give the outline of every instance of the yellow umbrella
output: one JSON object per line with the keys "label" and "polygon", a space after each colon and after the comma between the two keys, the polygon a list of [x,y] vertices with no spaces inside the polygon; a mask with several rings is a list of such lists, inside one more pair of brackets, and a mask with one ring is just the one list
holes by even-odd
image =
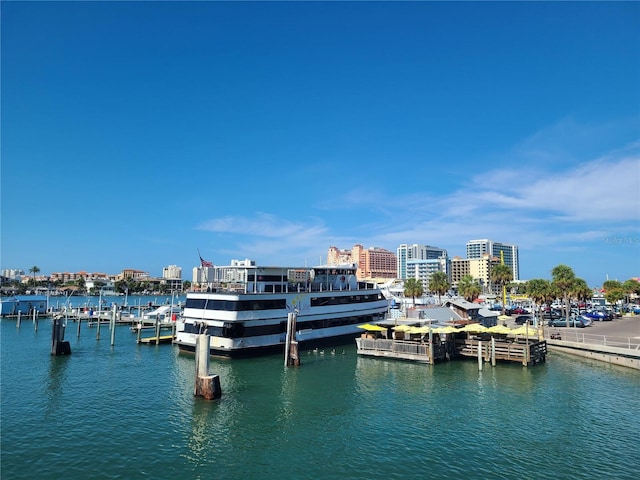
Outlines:
{"label": "yellow umbrella", "polygon": [[442,327],[433,328],[432,333],[441,334],[443,333],[446,334],[454,333],[459,331],[460,330],[456,328],[451,326],[446,326]]}
{"label": "yellow umbrella", "polygon": [[470,333],[482,333],[487,331],[488,329],[482,325],[478,323],[472,323],[474,324],[469,324],[460,329],[459,331],[462,331]]}
{"label": "yellow umbrella", "polygon": [[528,326],[527,330],[527,325],[523,325],[515,329],[510,331],[509,334],[514,335],[523,335],[536,336],[537,334],[537,329],[532,326]]}
{"label": "yellow umbrella", "polygon": [[414,327],[407,325],[400,325],[393,327],[393,330],[398,331],[402,331],[406,332],[409,331],[414,328]]}
{"label": "yellow umbrella", "polygon": [[502,334],[506,334],[511,333],[511,329],[503,325],[496,325],[489,328],[488,328],[487,332],[489,333]]}
{"label": "yellow umbrella", "polygon": [[358,329],[359,328],[369,331],[384,331],[388,330],[384,327],[377,325],[368,324],[364,324],[362,325],[358,325]]}

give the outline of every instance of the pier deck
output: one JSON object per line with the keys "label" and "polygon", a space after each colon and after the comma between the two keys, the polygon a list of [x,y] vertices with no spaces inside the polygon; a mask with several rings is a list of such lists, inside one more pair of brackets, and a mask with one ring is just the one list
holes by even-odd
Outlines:
{"label": "pier deck", "polygon": [[407,360],[431,364],[456,357],[478,358],[478,352],[480,348],[480,356],[485,362],[502,361],[516,362],[528,366],[534,365],[545,361],[547,350],[546,341],[542,341],[531,339],[527,342],[504,339],[482,340],[471,338],[450,340],[444,343],[437,341],[432,343],[407,340],[375,339],[362,337],[356,339],[357,353],[361,355]]}

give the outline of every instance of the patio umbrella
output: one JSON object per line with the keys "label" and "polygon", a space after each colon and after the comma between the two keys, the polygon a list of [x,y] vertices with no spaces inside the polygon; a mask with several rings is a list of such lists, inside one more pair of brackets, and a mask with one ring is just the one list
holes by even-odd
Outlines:
{"label": "patio umbrella", "polygon": [[406,332],[411,331],[414,327],[407,325],[399,325],[392,328],[396,331],[401,331]]}
{"label": "patio umbrella", "polygon": [[471,333],[482,333],[487,331],[488,329],[482,325],[478,323],[472,323],[474,324],[469,324],[458,330],[461,331]]}
{"label": "patio umbrella", "polygon": [[537,329],[529,325],[527,330],[527,325],[525,324],[509,332],[510,335],[527,335],[527,334],[532,337],[537,335]]}
{"label": "patio umbrella", "polygon": [[442,334],[442,333],[446,334],[455,333],[459,331],[460,330],[456,328],[451,326],[444,326],[442,327],[438,327],[433,329],[432,331],[433,333]]}
{"label": "patio umbrella", "polygon": [[512,332],[513,331],[509,328],[503,325],[497,325],[490,327],[487,331],[488,333],[503,334],[507,334]]}
{"label": "patio umbrella", "polygon": [[358,325],[358,329],[359,328],[369,331],[384,331],[388,330],[384,327],[377,325],[368,324],[364,324],[362,325]]}

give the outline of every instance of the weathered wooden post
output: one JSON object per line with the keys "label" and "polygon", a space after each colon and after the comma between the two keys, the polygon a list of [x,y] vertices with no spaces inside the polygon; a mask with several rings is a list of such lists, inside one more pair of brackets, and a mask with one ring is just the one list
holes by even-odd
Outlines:
{"label": "weathered wooden post", "polygon": [[77,329],[77,338],[81,337],[80,336],[81,326],[81,322],[82,320],[78,313],[77,322],[78,322]]}
{"label": "weathered wooden post", "polygon": [[219,375],[209,375],[209,352],[210,336],[206,334],[199,334],[196,340],[195,358],[196,364],[195,363],[196,376],[195,381],[194,396],[201,396],[208,400],[220,398],[222,394],[220,384],[220,380]]}
{"label": "weathered wooden post", "polygon": [[38,330],[38,322],[37,311],[35,307],[33,309],[33,320],[34,328],[37,333]]}
{"label": "weathered wooden post", "polygon": [[298,343],[296,340],[296,314],[295,312],[288,313],[287,326],[285,345],[285,357],[284,366],[300,366],[300,361],[298,353]]}
{"label": "weathered wooden post", "polygon": [[491,340],[491,365],[495,367],[496,363],[496,354],[495,350],[496,348],[495,343],[495,339],[492,335]]}
{"label": "weathered wooden post", "polygon": [[[100,340],[100,328],[101,324],[100,320],[100,316],[98,314],[97,321],[97,329],[96,340]],[[90,311],[90,319],[92,316],[92,311]]]}
{"label": "weathered wooden post", "polygon": [[142,324],[141,322],[137,324],[137,343],[140,343],[141,339]]}
{"label": "weathered wooden post", "polygon": [[157,315],[155,321],[155,336],[156,334],[155,340],[155,344],[158,345],[159,344],[160,336],[160,324],[159,315]]}
{"label": "weathered wooden post", "polygon": [[115,339],[115,334],[116,318],[116,314],[115,305],[112,310],[110,325],[111,331],[111,338],[110,345],[114,347]]}
{"label": "weathered wooden post", "polygon": [[71,354],[70,345],[68,341],[64,341],[64,325],[61,318],[55,317],[54,316],[52,326],[52,344],[51,355],[64,355]]}
{"label": "weathered wooden post", "polygon": [[478,341],[478,352],[477,350],[478,365],[479,371],[482,371],[482,365],[483,361],[482,354],[482,341]]}
{"label": "weathered wooden post", "polygon": [[16,327],[18,327],[19,328],[21,324],[21,312],[19,309],[17,315],[17,320]]}
{"label": "weathered wooden post", "polygon": [[435,363],[434,358],[433,337],[432,328],[431,329],[431,324],[429,324],[429,332],[428,336],[429,340],[429,364],[433,364]]}

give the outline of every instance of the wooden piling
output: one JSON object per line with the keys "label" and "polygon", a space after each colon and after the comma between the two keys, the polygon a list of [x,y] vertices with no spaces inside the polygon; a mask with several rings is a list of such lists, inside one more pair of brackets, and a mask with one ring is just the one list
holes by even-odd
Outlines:
{"label": "wooden piling", "polygon": [[33,319],[34,329],[37,333],[38,329],[38,320],[36,308],[34,308],[33,311]]}
{"label": "wooden piling", "polygon": [[98,315],[97,320],[97,329],[96,340],[100,340],[100,328],[101,324],[100,319],[100,315]]}
{"label": "wooden piling", "polygon": [[285,367],[290,366],[300,366],[300,360],[298,352],[298,343],[296,340],[296,314],[292,312],[288,313],[287,326],[285,345],[285,356],[284,363]]}
{"label": "wooden piling", "polygon": [[195,367],[196,374],[194,392],[194,396],[201,396],[208,400],[220,398],[222,394],[219,375],[209,375],[209,352],[210,336],[205,334],[199,334],[196,340],[195,355],[196,366]]}
{"label": "wooden piling", "polygon": [[111,336],[110,341],[110,345],[114,347],[115,339],[115,335],[116,317],[116,313],[115,306],[112,310],[112,312],[110,322]]}
{"label": "wooden piling", "polygon": [[19,309],[18,312],[16,327],[18,327],[19,328],[21,324],[21,312]]}
{"label": "wooden piling", "polygon": [[477,353],[478,365],[479,371],[482,371],[483,365],[482,366],[483,361],[482,354],[482,341],[478,341],[478,348]]}
{"label": "wooden piling", "polygon": [[77,338],[81,337],[80,336],[81,328],[81,324],[82,320],[78,315],[77,322],[78,322],[77,329]]}
{"label": "wooden piling", "polygon": [[64,330],[65,328],[61,318],[54,317],[52,324],[52,342],[51,355],[67,355],[71,353],[70,345],[68,341],[64,341]]}
{"label": "wooden piling", "polygon": [[496,351],[495,340],[495,339],[492,335],[491,340],[491,365],[495,367],[496,363],[496,354],[495,349]]}
{"label": "wooden piling", "polygon": [[160,323],[159,316],[156,316],[155,323],[155,334],[156,336],[155,341],[156,345],[158,345],[160,340]]}

